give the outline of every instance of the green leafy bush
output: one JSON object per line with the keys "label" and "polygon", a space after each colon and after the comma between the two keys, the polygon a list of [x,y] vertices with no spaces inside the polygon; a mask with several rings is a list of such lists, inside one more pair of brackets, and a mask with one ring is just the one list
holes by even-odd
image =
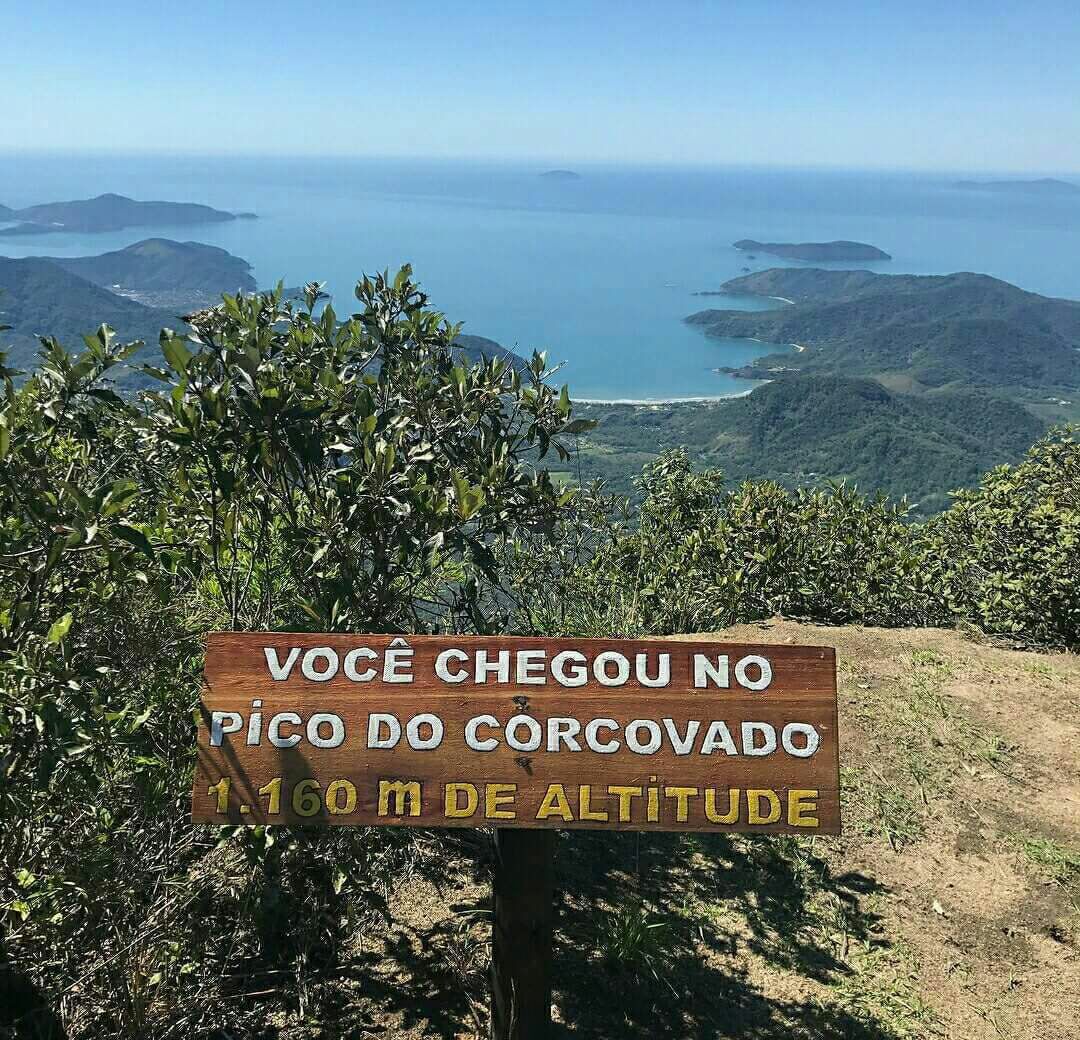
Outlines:
{"label": "green leafy bush", "polygon": [[165,386],[134,401],[119,398],[102,379],[132,356],[137,345],[116,345],[106,328],[75,358],[49,340],[39,370],[20,387],[6,368],[0,426],[0,1032],[118,1036],[192,1035],[259,1022],[266,1008],[229,998],[258,982],[286,1009],[306,1009],[356,923],[379,911],[378,891],[410,855],[415,836],[390,830],[317,833],[259,828],[224,836],[190,829],[187,807],[203,633],[221,627],[402,631],[503,629],[510,609],[497,561],[501,544],[518,537],[542,539],[574,495],[554,488],[541,461],[574,426],[568,394],[548,387],[541,355],[521,370],[500,359],[464,365],[450,349],[459,329],[431,310],[407,269],[358,283],[359,312],[340,322],[313,285],[299,308],[275,294],[236,297],[190,318],[190,334],[162,333],[164,369],[143,369]]}
{"label": "green leafy bush", "polygon": [[1031,448],[1024,461],[1015,466],[1000,466],[986,475],[977,489],[957,492],[952,508],[927,526],[934,548],[934,587],[953,615],[964,618],[987,632],[1012,636],[1025,641],[1080,647],[1080,446],[1071,430],[1054,431]]}

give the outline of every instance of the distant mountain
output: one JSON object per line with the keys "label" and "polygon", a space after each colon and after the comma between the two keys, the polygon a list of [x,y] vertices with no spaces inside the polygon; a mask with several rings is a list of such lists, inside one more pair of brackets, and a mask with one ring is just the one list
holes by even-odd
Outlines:
{"label": "distant mountain", "polygon": [[574,171],[565,169],[553,169],[540,174],[540,177],[551,180],[578,180],[582,179],[580,174]]}
{"label": "distant mountain", "polygon": [[762,312],[705,310],[685,319],[717,338],[753,338],[780,345],[799,344],[802,352],[790,350],[758,359],[741,374],[766,377],[781,369],[886,379],[893,386],[901,379],[912,391],[961,386],[997,389],[1014,396],[1018,390],[1080,389],[1080,302],[1047,298],[983,274],[959,273],[945,276],[881,275],[865,272],[775,269],[730,280],[721,288],[732,293],[759,293],[797,300],[795,305]]}
{"label": "distant mountain", "polygon": [[[7,351],[9,365],[26,371],[36,366],[40,335],[53,335],[72,351],[82,349],[82,337],[104,323],[112,326],[122,340],[143,339],[148,345],[136,360],[159,364],[158,337],[162,327],[184,328],[182,316],[194,309],[189,291],[180,307],[148,306],[144,301],[110,290],[114,277],[127,276],[141,297],[153,297],[152,286],[164,284],[170,273],[207,288],[216,276],[229,278],[229,285],[238,274],[250,280],[245,262],[223,251],[197,244],[149,240],[127,249],[97,257],[66,259],[36,258],[14,259],[0,257],[0,325],[12,326],[8,332],[0,332],[0,350]],[[480,336],[461,335],[454,348],[466,362],[473,363],[482,357],[508,357],[518,369],[526,362],[496,342]],[[128,386],[142,386],[150,380],[130,372],[119,381]],[[192,266],[200,258],[214,262],[205,270]],[[213,295],[218,297],[224,287],[218,284]],[[255,286],[241,285],[246,290]]]}
{"label": "distant mountain", "polygon": [[136,294],[164,291],[174,292],[179,290],[213,295],[240,290],[251,293],[258,288],[248,262],[220,248],[196,242],[180,242],[152,237],[121,249],[96,256],[74,258],[52,257],[44,258],[97,285],[115,290],[120,289]]}
{"label": "distant mountain", "polygon": [[9,218],[23,222],[10,228],[0,229],[0,235],[40,234],[53,231],[100,232],[152,225],[192,225],[233,221],[237,215],[199,204],[156,201],[138,201],[116,194],[104,194],[92,199],[41,204],[14,211]]}
{"label": "distant mountain", "polygon": [[957,189],[1007,193],[1055,195],[1080,195],[1080,185],[1052,178],[1044,178],[1032,180],[1008,180],[980,181],[964,180],[955,182],[952,186]]}
{"label": "distant mountain", "polygon": [[0,204],[0,221],[13,220],[15,219],[15,211],[4,205]]}
{"label": "distant mountain", "polygon": [[824,262],[834,261],[839,262],[890,260],[891,256],[876,247],[864,243],[842,240],[817,243],[766,243],[744,238],[734,243],[735,248],[749,252],[758,252],[785,258],[805,261]]}
{"label": "distant mountain", "polygon": [[645,407],[618,405],[576,405],[575,415],[599,420],[598,428],[581,437],[581,478],[604,477],[613,489],[627,493],[642,464],[667,449],[687,444],[701,464],[720,467],[733,482],[745,478],[774,479],[788,486],[821,484],[830,479],[848,479],[866,490],[884,490],[898,497],[905,494],[919,502],[922,512],[933,512],[947,505],[946,490],[974,484],[984,470],[1006,461],[1015,461],[1045,431],[1045,424],[1017,403],[980,392],[942,392],[916,397],[891,392],[874,381],[833,376],[789,374],[762,385],[745,397],[706,403],[661,404]]}
{"label": "distant mountain", "polygon": [[485,357],[489,359],[508,358],[515,367],[521,369],[526,365],[525,359],[504,347],[496,341],[485,337],[474,335],[460,334],[454,342],[454,349],[470,363],[475,363]]}
{"label": "distant mountain", "polygon": [[183,323],[174,312],[152,308],[104,289],[44,258],[9,259],[0,257],[0,324],[12,326],[11,332],[0,332],[0,348],[8,352],[10,365],[25,370],[35,367],[39,346],[37,335],[53,335],[71,350],[82,348],[82,337],[104,323],[114,327],[121,339],[145,339],[150,345],[146,360],[153,360],[159,332],[164,327],[181,327]]}

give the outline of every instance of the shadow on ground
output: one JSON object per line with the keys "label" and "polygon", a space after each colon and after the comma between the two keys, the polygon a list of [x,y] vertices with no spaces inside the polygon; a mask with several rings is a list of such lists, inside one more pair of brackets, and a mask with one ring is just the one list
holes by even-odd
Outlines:
{"label": "shadow on ground", "polygon": [[[562,835],[557,846],[558,921],[555,948],[556,1036],[639,1038],[844,1038],[848,1040],[894,1040],[895,1032],[834,1003],[813,1000],[797,992],[767,993],[745,972],[749,953],[802,979],[836,983],[850,973],[842,955],[849,942],[885,944],[877,916],[863,908],[864,897],[881,889],[872,878],[857,874],[835,876],[804,840],[578,831]],[[395,1032],[444,1037],[486,1035],[488,903],[455,903],[452,892],[443,893],[455,915],[431,927],[399,929],[380,950],[361,955],[350,967],[372,1021],[397,1021]],[[611,924],[622,915],[659,923],[640,947],[616,942]],[[383,970],[389,958],[401,968],[391,975]],[[353,1035],[378,1034],[378,1026]],[[482,856],[476,870],[486,871]]]}

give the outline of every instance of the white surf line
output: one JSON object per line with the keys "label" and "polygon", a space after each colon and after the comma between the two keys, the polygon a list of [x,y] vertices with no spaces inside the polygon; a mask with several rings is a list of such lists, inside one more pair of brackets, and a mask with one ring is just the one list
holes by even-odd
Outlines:
{"label": "white surf line", "polygon": [[618,399],[572,398],[573,404],[647,406],[686,403],[702,403],[717,402],[746,397],[758,386],[772,381],[768,379],[755,380],[756,385],[743,391],[722,395],[641,399]]}

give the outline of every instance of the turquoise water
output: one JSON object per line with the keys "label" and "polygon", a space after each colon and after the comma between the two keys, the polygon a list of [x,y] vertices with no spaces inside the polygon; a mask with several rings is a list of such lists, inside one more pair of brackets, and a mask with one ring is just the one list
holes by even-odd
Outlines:
{"label": "turquoise water", "polygon": [[750,385],[715,372],[716,366],[742,364],[763,350],[754,343],[709,340],[680,320],[706,306],[764,306],[746,298],[729,302],[692,296],[742,272],[784,263],[761,255],[752,262],[730,246],[738,238],[792,241],[846,238],[869,242],[893,254],[893,261],[861,266],[888,272],[983,271],[1046,294],[1080,297],[1080,199],[959,192],[948,185],[961,176],[735,169],[691,170],[583,166],[579,182],[540,179],[541,166],[358,160],[0,155],[0,202],[15,207],[112,191],[137,197],[201,202],[234,211],[254,210],[260,219],[183,229],[157,227],[100,235],[53,235],[0,240],[5,255],[90,255],[156,235],[215,243],[251,261],[260,285],[326,280],[340,313],[350,305],[357,275],[410,261],[436,307],[474,332],[522,352],[546,348],[577,398],[630,399],[713,396],[740,392]]}

